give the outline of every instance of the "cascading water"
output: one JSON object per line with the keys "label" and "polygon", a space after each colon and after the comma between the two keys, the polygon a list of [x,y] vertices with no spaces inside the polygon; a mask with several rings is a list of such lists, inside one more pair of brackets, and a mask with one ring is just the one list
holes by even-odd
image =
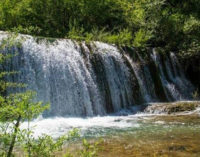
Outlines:
{"label": "cascading water", "polygon": [[161,57],[153,48],[153,53],[152,53],[151,56],[155,64],[158,68],[159,73],[162,85],[164,89],[165,94],[167,98],[167,100],[172,101],[183,100],[187,100],[192,98],[192,94],[193,88],[192,84],[186,79],[183,73],[176,57],[173,52],[168,55],[171,57],[165,56],[164,61]]}
{"label": "cascading water", "polygon": [[[105,115],[109,113],[117,112],[123,108],[127,108],[136,105],[164,100],[171,101],[190,99],[193,90],[193,86],[185,77],[177,60],[176,56],[172,53],[164,58],[157,53],[154,48],[149,58],[150,62],[149,64],[142,65],[139,63],[144,62],[141,56],[137,54],[138,58],[137,62],[125,52],[123,52],[115,46],[99,42],[91,42],[89,45],[84,42],[79,43],[71,40],[57,40],[53,42],[50,42],[44,39],[39,41],[29,36],[24,36],[24,39],[20,48],[15,47],[11,50],[18,53],[6,67],[6,70],[15,70],[20,72],[20,74],[7,79],[15,81],[26,83],[28,88],[37,92],[37,100],[40,100],[51,103],[51,110],[45,115],[50,116],[84,116]],[[164,94],[159,93],[158,89],[162,89]],[[5,38],[1,32],[0,39]],[[133,51],[130,53],[137,53]]]}
{"label": "cascading water", "polygon": [[137,79],[138,83],[140,87],[140,91],[144,101],[147,102],[152,102],[156,100],[155,89],[148,67],[144,66],[146,65],[141,65],[143,64],[143,60],[140,59],[138,62],[133,62],[133,60],[126,54],[124,55],[126,59],[127,59],[130,64],[132,69],[133,69],[135,76]]}

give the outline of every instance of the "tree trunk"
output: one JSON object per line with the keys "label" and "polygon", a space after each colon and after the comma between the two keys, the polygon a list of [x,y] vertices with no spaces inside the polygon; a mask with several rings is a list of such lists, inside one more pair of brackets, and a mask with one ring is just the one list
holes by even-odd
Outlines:
{"label": "tree trunk", "polygon": [[21,116],[19,116],[15,125],[15,127],[12,139],[9,149],[7,156],[7,157],[11,157],[12,153],[15,143],[17,134],[21,119]]}

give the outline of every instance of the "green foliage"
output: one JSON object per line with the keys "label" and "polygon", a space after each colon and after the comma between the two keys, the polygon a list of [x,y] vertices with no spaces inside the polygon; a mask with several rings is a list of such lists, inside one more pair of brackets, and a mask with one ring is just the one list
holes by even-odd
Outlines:
{"label": "green foliage", "polygon": [[0,96],[0,123],[1,127],[0,134],[0,148],[2,145],[2,153],[7,153],[11,155],[14,147],[15,146],[16,138],[18,138],[20,131],[19,129],[20,123],[26,120],[30,121],[31,120],[36,117],[40,114],[46,109],[48,108],[48,104],[43,106],[41,102],[33,102],[34,93],[30,91],[29,91],[25,93],[9,94],[11,95],[4,97]]}
{"label": "green foliage", "polygon": [[[88,140],[84,139],[82,141],[82,146],[80,150],[78,150],[77,155],[77,156],[82,157],[97,157],[98,155],[99,150],[100,152],[100,145],[102,142],[102,140],[99,140],[95,142],[89,142]],[[63,156],[66,157],[74,157],[74,155],[68,152]]]}
{"label": "green foliage", "polygon": [[[62,136],[60,137],[56,140],[54,140],[51,136],[47,135],[43,135],[38,138],[39,139],[34,139],[33,137],[29,137],[29,139],[28,143],[25,144],[24,148],[26,153],[30,155],[29,156],[34,157],[42,156],[43,157],[54,157],[56,152],[61,151],[62,151],[65,140],[66,141],[70,139],[66,136]],[[30,154],[29,153],[30,151]]]}
{"label": "green foliage", "polygon": [[193,45],[200,42],[200,26],[199,22],[200,16],[200,1],[196,0],[185,0],[181,1],[171,0],[100,0],[61,0],[57,1],[51,0],[0,0],[0,29],[3,30],[14,31],[20,33],[50,37],[64,37],[79,40],[87,40],[85,41],[97,40],[120,45],[124,45],[140,47],[152,46],[157,47],[164,47],[170,50],[183,51],[181,52],[194,51],[199,54],[198,46]]}
{"label": "green foliage", "polygon": [[83,157],[95,157],[99,156],[97,154],[99,150],[99,146],[101,142],[102,141],[98,141],[94,143],[90,143],[85,139],[83,139],[82,144],[83,148],[79,153],[80,155],[78,156]]}
{"label": "green foliage", "polygon": [[69,141],[75,138],[79,138],[80,136],[79,131],[80,130],[76,128],[72,130],[68,133],[66,140],[67,139]]}
{"label": "green foliage", "polygon": [[151,32],[146,31],[142,29],[139,30],[139,31],[135,33],[135,37],[133,43],[135,47],[146,47],[147,45],[146,44],[149,39],[151,39]]}
{"label": "green foliage", "polygon": [[11,128],[8,126],[11,126],[7,123],[3,123],[5,124],[0,123],[0,156],[4,156],[2,157],[6,156],[7,151],[9,147],[11,140],[11,135],[12,134],[8,133],[8,129]]}
{"label": "green foliage", "polygon": [[128,29],[123,29],[125,30],[120,30],[119,33],[115,34],[113,34],[106,36],[106,35],[102,38],[101,42],[102,41],[110,43],[114,43],[118,45],[125,45],[129,46],[133,44],[131,43],[133,39],[132,34]]}
{"label": "green foliage", "polygon": [[30,120],[37,117],[37,116],[49,107],[49,105],[41,105],[44,103],[40,102],[33,102],[33,98],[35,97],[35,93],[30,91],[28,91],[24,93],[10,94],[10,95],[5,97],[5,99],[3,99],[3,96],[0,103],[1,103],[0,117],[0,121],[4,122],[11,122],[15,120],[20,116],[21,116],[21,121]]}

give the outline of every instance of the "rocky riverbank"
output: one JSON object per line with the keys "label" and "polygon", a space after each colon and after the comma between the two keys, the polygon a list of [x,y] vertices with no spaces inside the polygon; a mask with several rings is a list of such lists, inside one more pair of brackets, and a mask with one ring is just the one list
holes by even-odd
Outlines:
{"label": "rocky riverbank", "polygon": [[181,102],[165,103],[153,103],[147,106],[144,111],[146,112],[144,113],[159,114],[174,114],[187,113],[192,111],[196,111],[196,109],[198,113],[198,108],[200,111],[200,101],[184,101],[186,102]]}

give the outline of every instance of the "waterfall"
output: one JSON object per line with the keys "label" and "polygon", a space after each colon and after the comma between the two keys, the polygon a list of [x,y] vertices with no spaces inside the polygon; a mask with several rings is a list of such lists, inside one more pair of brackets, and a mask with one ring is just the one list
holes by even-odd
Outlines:
{"label": "waterfall", "polygon": [[[92,42],[88,43],[75,41],[67,39],[59,39],[51,42],[45,39],[39,40],[30,36],[23,36],[24,38],[20,47],[14,46],[9,52],[17,53],[6,66],[5,70],[13,70],[21,72],[7,79],[27,84],[27,88],[37,92],[37,100],[51,103],[51,110],[44,114],[47,116],[87,116],[104,115],[108,113],[118,112],[119,110],[144,103],[159,102],[164,100],[168,101],[189,100],[193,91],[193,87],[189,80],[187,80],[175,55],[171,53],[164,58],[154,48],[149,56],[150,63],[146,63],[140,54],[132,50],[131,54],[136,54],[138,60],[134,60],[126,51],[123,51],[115,46],[100,42]],[[0,40],[6,37],[1,32],[0,34]],[[8,53],[8,49],[4,51]]]}
{"label": "waterfall", "polygon": [[155,89],[148,67],[145,66],[147,65],[143,65],[144,61],[140,58],[141,59],[137,62],[133,62],[129,55],[125,54],[125,58],[127,59],[130,64],[132,69],[133,69],[134,73],[140,87],[140,91],[144,101],[147,102],[152,102],[156,101]]}
{"label": "waterfall", "polygon": [[175,55],[172,52],[168,55],[170,56],[165,56],[164,62],[163,59],[153,48],[153,52],[151,55],[152,58],[159,70],[160,76],[161,81],[164,88],[165,93],[168,100],[174,100],[172,101],[183,100],[187,100],[192,98],[192,92],[194,88],[193,87],[191,83],[186,79],[181,67]]}

